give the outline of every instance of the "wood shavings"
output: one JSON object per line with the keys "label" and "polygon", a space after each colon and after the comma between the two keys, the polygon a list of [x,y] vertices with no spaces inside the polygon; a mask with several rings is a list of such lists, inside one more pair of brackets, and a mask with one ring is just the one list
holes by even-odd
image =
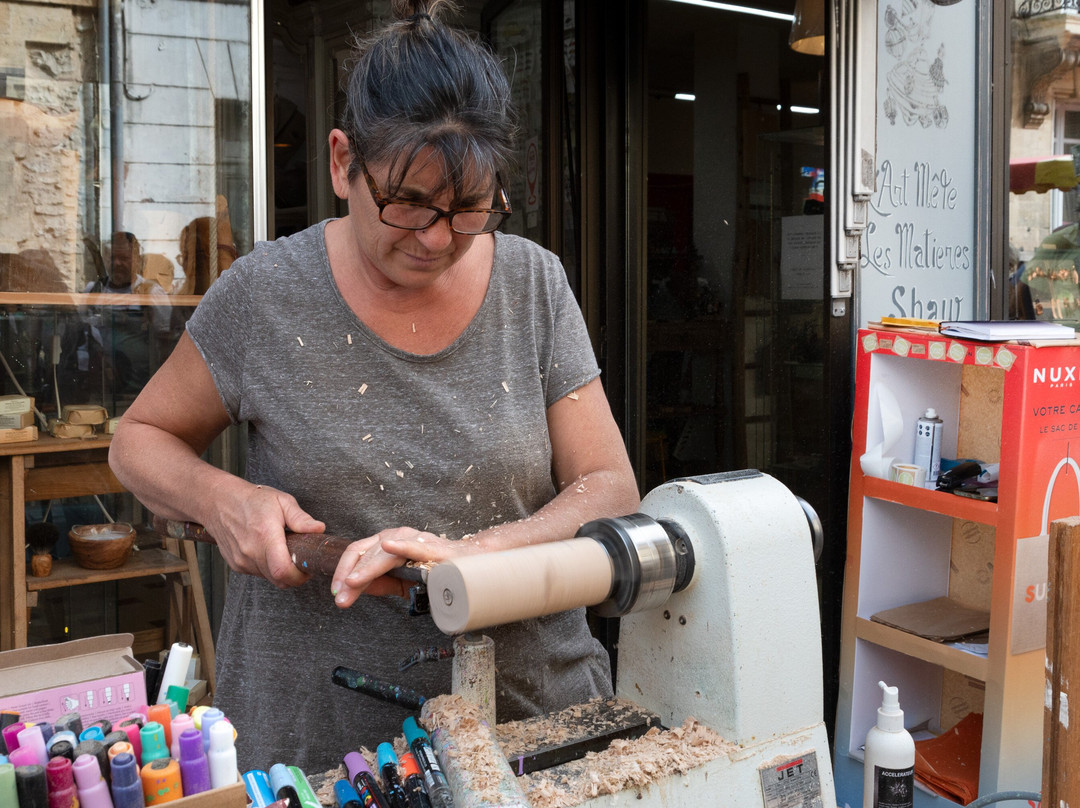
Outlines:
{"label": "wood shavings", "polygon": [[422,710],[421,717],[431,736],[433,745],[441,761],[446,760],[446,773],[452,789],[459,793],[468,793],[471,805],[521,806],[525,804],[519,779],[514,776],[479,706],[457,694],[439,695],[426,702]]}
{"label": "wood shavings", "polygon": [[416,326],[414,321],[412,324],[412,332],[415,333],[416,333]]}
{"label": "wood shavings", "polygon": [[575,401],[579,400],[579,395],[575,392],[569,392],[566,397],[570,399]]}
{"label": "wood shavings", "polygon": [[584,758],[545,771],[524,775],[522,785],[534,808],[567,808],[603,794],[612,794],[631,788],[642,788],[672,775],[682,774],[711,760],[733,753],[738,748],[692,718],[688,718],[681,726],[666,730],[652,728],[642,737],[631,740],[616,740],[603,752],[589,752]]}
{"label": "wood shavings", "polygon": [[351,345],[352,343],[352,338],[351,333],[347,335],[347,344]]}
{"label": "wood shavings", "polygon": [[302,338],[299,336],[297,336],[297,339],[300,346],[303,347],[304,345]]}
{"label": "wood shavings", "polygon": [[368,386],[366,383],[362,383],[362,384],[358,389],[358,393],[363,396],[368,388]]}
{"label": "wood shavings", "polygon": [[404,472],[400,470],[395,470],[395,474],[400,478],[404,478]]}
{"label": "wood shavings", "polygon": [[505,392],[509,393],[509,388],[507,382],[503,381],[501,385]]}
{"label": "wood shavings", "polygon": [[471,493],[467,493],[466,496],[466,501],[467,503],[471,503],[471,499],[472,499]]}
{"label": "wood shavings", "polygon": [[360,440],[365,441],[371,441],[372,437],[371,433],[368,433]]}
{"label": "wood shavings", "polygon": [[413,463],[407,460],[405,462],[409,469],[411,469],[415,468]]}

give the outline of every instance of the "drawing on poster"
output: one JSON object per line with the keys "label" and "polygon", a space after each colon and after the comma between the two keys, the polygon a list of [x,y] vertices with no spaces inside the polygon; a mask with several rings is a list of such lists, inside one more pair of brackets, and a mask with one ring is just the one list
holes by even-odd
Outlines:
{"label": "drawing on poster", "polygon": [[896,125],[898,113],[907,127],[918,123],[925,129],[933,125],[944,130],[948,125],[948,110],[939,97],[947,82],[944,69],[945,42],[939,43],[933,62],[927,55],[935,6],[949,3],[945,0],[902,0],[899,13],[893,5],[887,6],[885,14],[885,43],[887,52],[898,61],[888,73],[884,112],[891,125]]}

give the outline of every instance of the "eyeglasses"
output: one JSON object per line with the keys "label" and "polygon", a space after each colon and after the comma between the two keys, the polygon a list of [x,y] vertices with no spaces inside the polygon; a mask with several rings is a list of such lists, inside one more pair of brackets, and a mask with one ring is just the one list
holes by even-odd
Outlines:
{"label": "eyeglasses", "polygon": [[380,192],[363,159],[357,157],[373,199],[378,208],[380,222],[393,227],[409,230],[425,230],[442,218],[446,218],[453,232],[466,235],[478,235],[495,231],[512,212],[510,202],[498,174],[496,178],[498,186],[495,196],[503,209],[474,208],[450,210],[415,202],[387,199]]}

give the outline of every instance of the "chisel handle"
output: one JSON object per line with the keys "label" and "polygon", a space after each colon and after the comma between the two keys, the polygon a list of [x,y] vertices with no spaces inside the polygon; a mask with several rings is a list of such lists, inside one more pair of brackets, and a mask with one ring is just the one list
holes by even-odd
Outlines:
{"label": "chisel handle", "polygon": [[[335,570],[342,554],[352,541],[342,536],[320,533],[303,533],[285,532],[286,543],[294,564],[306,573],[330,577]],[[190,540],[216,544],[215,540],[202,524],[168,519],[154,515],[153,520],[154,531],[178,540]],[[422,580],[423,572],[419,567],[403,566],[390,571],[390,575],[403,579],[418,581]]]}

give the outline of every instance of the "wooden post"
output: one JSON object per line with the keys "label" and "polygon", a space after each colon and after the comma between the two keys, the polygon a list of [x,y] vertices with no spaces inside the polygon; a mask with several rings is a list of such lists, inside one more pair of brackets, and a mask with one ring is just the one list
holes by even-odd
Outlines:
{"label": "wooden post", "polygon": [[1050,526],[1048,570],[1046,665],[1046,694],[1044,724],[1042,806],[1080,806],[1080,727],[1076,726],[1080,714],[1077,703],[1070,712],[1069,686],[1071,681],[1080,682],[1080,638],[1075,633],[1080,621],[1080,600],[1075,589],[1080,582],[1080,515],[1054,521]]}

